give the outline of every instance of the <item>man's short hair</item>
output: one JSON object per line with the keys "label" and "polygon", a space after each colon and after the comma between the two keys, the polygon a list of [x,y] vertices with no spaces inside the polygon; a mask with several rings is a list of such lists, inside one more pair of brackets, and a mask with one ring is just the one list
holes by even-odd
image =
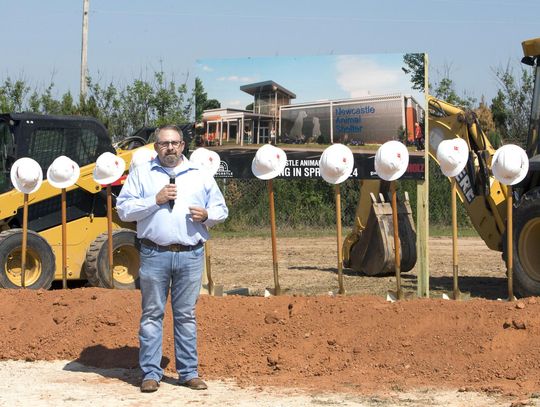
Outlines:
{"label": "man's short hair", "polygon": [[158,127],[157,127],[155,131],[154,132],[154,138],[157,142],[159,134],[161,131],[162,130],[173,130],[177,132],[180,136],[181,141],[183,141],[183,133],[180,127],[179,127],[175,125],[166,125]]}

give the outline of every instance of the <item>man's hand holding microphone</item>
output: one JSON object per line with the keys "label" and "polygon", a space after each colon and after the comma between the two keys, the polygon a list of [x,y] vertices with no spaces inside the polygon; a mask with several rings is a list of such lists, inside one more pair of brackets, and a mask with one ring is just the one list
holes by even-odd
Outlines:
{"label": "man's hand holding microphone", "polygon": [[[166,185],[160,190],[156,196],[156,202],[159,206],[168,202],[171,210],[173,209],[177,195],[177,187],[175,183],[175,178],[171,177],[169,181],[170,183]],[[208,213],[206,209],[202,207],[196,206],[190,206],[189,208],[193,221],[200,222],[205,222],[208,218]]]}

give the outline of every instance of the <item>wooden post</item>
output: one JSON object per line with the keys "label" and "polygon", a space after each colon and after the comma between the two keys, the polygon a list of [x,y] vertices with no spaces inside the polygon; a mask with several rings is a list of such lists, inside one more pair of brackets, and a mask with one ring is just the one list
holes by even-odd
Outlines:
{"label": "wooden post", "polygon": [[28,194],[24,193],[23,214],[23,234],[22,238],[21,259],[21,283],[22,289],[26,287],[25,281],[26,259],[27,249],[28,217]]}
{"label": "wooden post", "polygon": [[428,247],[429,225],[428,219],[429,215],[429,206],[428,195],[429,183],[427,179],[423,181],[418,181],[416,186],[417,194],[417,237],[416,241],[417,253],[417,260],[416,267],[418,276],[417,287],[417,296],[426,298],[429,297],[429,256]]}
{"label": "wooden post", "polygon": [[400,252],[399,225],[398,221],[396,189],[397,189],[396,182],[391,180],[391,198],[392,214],[394,234],[395,261],[395,270],[397,290],[396,294],[398,300],[403,299],[403,293],[401,287]]}
{"label": "wooden post", "polygon": [[[417,297],[429,297],[429,249],[428,245],[429,233],[429,153],[430,149],[429,130],[429,121],[426,114],[424,133],[425,137],[424,164],[424,180],[417,182],[416,191],[417,189],[417,239],[416,243],[417,251],[417,261],[416,268],[418,277],[417,284]],[[424,53],[424,72],[425,106],[428,106],[428,88],[429,84],[428,55]]]}
{"label": "wooden post", "polygon": [[343,265],[341,243],[342,245],[342,235],[341,212],[341,205],[340,188],[339,184],[335,184],[335,194],[336,216],[337,242],[337,246],[338,268],[337,267],[338,275],[338,283],[339,287],[338,294],[345,294],[344,284],[343,279]]}
{"label": "wooden post", "polygon": [[281,289],[279,283],[278,270],[277,249],[276,234],[275,215],[274,200],[273,183],[271,179],[267,183],[268,188],[270,215],[271,232],[272,246],[273,268],[274,286],[274,295],[281,295]]}
{"label": "wooden post", "polygon": [[83,10],[82,33],[81,58],[80,86],[80,96],[84,98],[86,96],[87,86],[87,49],[88,27],[88,20],[89,4],[89,0],[83,0]]}

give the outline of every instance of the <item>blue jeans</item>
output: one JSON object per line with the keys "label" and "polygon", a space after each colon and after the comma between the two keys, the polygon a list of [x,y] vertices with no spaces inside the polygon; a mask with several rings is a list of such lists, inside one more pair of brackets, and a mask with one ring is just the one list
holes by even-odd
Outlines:
{"label": "blue jeans", "polygon": [[195,315],[195,307],[200,290],[203,269],[204,253],[203,246],[191,251],[179,252],[161,251],[141,244],[140,255],[141,263],[139,273],[142,302],[142,313],[139,334],[140,346],[139,361],[143,376],[143,380],[150,379],[160,381],[163,375],[163,369],[161,368],[164,312],[170,286],[174,329],[174,342],[176,369],[179,375],[179,383],[198,377],[197,330]]}

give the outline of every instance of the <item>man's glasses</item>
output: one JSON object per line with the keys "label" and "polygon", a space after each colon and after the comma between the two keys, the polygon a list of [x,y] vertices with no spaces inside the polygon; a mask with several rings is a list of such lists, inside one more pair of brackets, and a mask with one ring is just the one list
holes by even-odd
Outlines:
{"label": "man's glasses", "polygon": [[156,142],[157,145],[161,148],[166,148],[170,145],[173,147],[177,148],[178,147],[184,142],[180,141],[162,141],[160,142]]}

